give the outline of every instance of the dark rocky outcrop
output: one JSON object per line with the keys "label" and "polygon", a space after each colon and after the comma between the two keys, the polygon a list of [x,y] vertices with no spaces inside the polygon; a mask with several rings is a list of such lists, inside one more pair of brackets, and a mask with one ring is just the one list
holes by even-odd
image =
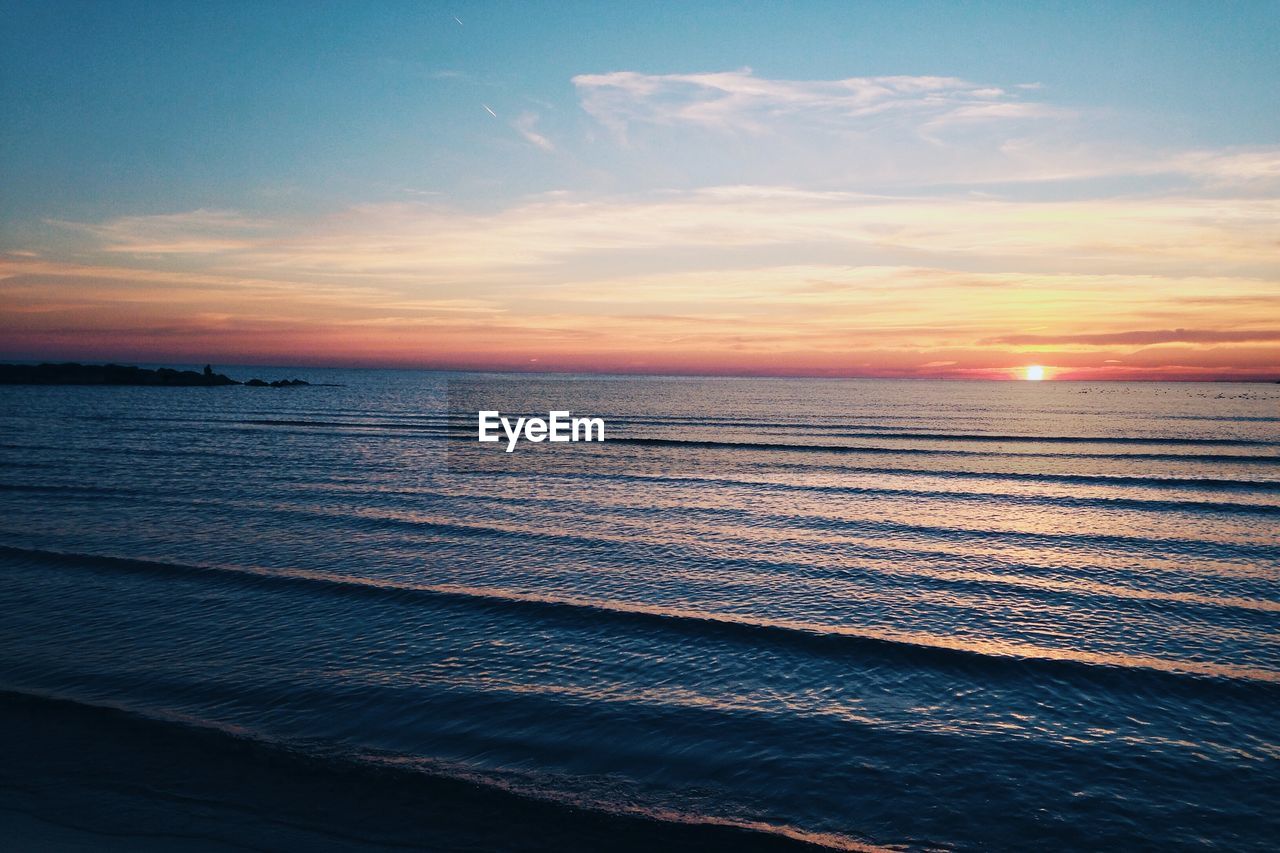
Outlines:
{"label": "dark rocky outcrop", "polygon": [[276,380],[268,382],[263,380],[254,378],[242,383],[248,387],[271,387],[275,388],[308,385],[311,383],[298,379],[287,380]]}
{"label": "dark rocky outcrop", "polygon": [[112,364],[100,365],[87,365],[76,363],[44,363],[36,365],[0,364],[0,384],[47,385],[95,385],[185,387],[241,385],[256,387],[288,387],[308,385],[306,381],[297,379],[266,382],[256,378],[243,383],[213,371],[207,364],[202,372],[176,370],[168,368],[150,369]]}

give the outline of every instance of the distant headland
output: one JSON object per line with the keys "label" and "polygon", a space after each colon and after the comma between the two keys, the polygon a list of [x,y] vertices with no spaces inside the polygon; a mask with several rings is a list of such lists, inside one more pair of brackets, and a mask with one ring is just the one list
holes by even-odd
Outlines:
{"label": "distant headland", "polygon": [[98,365],[74,363],[43,363],[38,365],[0,364],[0,384],[17,385],[101,385],[126,386],[189,387],[238,385],[250,387],[285,387],[304,386],[312,384],[300,379],[266,381],[255,378],[242,382],[216,372],[207,364],[201,372],[165,368],[151,369],[113,364]]}

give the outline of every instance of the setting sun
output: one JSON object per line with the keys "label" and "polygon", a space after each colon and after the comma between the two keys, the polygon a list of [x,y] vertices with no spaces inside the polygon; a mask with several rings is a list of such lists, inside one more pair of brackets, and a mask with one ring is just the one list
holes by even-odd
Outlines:
{"label": "setting sun", "polygon": [[1025,379],[1032,381],[1039,381],[1045,379],[1045,371],[1043,367],[1038,365],[1027,366],[1025,373]]}

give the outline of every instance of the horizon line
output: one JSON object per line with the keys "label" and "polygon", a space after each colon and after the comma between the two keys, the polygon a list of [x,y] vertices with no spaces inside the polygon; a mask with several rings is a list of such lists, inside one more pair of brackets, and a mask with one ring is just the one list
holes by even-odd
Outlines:
{"label": "horizon line", "polygon": [[1237,375],[1194,377],[1184,374],[1165,377],[1113,377],[1047,376],[1041,380],[1031,380],[1015,375],[1020,368],[993,369],[990,375],[889,375],[846,373],[779,373],[582,370],[545,368],[525,369],[510,367],[437,367],[421,365],[350,365],[305,363],[219,362],[206,359],[157,361],[131,359],[61,358],[38,357],[34,358],[8,358],[0,363],[63,364],[69,363],[132,366],[199,367],[207,363],[216,369],[235,368],[255,368],[305,370],[391,370],[409,372],[532,376],[597,376],[602,378],[823,380],[861,381],[1093,383],[1274,384],[1280,383],[1280,369],[1270,378]]}

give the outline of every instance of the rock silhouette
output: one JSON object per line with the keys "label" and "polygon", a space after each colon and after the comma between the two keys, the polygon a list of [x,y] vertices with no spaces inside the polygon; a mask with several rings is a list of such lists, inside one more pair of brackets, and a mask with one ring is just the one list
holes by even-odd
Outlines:
{"label": "rock silhouette", "polygon": [[100,365],[87,365],[76,363],[43,363],[35,365],[0,364],[0,384],[49,385],[95,385],[185,387],[240,385],[251,387],[272,387],[276,388],[310,385],[306,381],[299,379],[276,380],[269,382],[259,379],[251,379],[243,383],[213,371],[211,365],[206,365],[202,372],[176,370],[169,368],[150,369],[112,364]]}
{"label": "rock silhouette", "polygon": [[302,385],[309,385],[310,383],[299,379],[285,380],[277,380],[269,382],[256,378],[245,381],[243,384],[248,387],[288,387]]}

